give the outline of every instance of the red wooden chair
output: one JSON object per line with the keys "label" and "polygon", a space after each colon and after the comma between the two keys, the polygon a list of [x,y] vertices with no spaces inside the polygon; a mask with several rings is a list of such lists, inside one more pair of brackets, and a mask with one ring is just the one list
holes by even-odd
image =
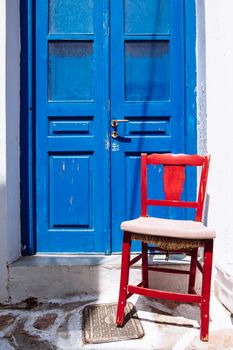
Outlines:
{"label": "red wooden chair", "polygon": [[[121,228],[124,232],[122,254],[121,278],[116,322],[118,326],[123,326],[124,322],[124,312],[127,299],[134,294],[144,295],[148,297],[166,299],[189,303],[198,303],[200,306],[200,318],[201,322],[200,331],[200,339],[203,341],[208,341],[209,318],[209,308],[211,281],[213,242],[216,233],[202,224],[202,218],[210,156],[190,155],[178,154],[180,155],[166,154],[142,154],[141,161],[141,217],[133,220],[122,222]],[[148,275],[148,270],[189,275],[188,293],[182,293],[162,291],[149,288]],[[185,253],[191,256],[190,268],[189,271],[152,267],[148,266],[148,244],[152,244],[155,246],[154,250],[169,253]],[[191,208],[195,208],[195,221],[187,220],[181,220],[161,219],[153,217],[148,217],[147,210],[147,206],[161,206]],[[164,173],[163,178],[165,199],[161,200],[151,199],[147,198],[147,171],[148,165],[164,165]],[[185,201],[181,200],[181,195],[183,190],[185,178],[185,170],[186,166],[193,166],[202,168],[198,193],[196,201]],[[129,270],[131,266],[140,260],[142,258],[142,282],[136,286],[128,284],[129,278]],[[142,243],[142,253],[130,260],[131,240],[140,240]],[[198,268],[202,274],[202,288],[200,296],[195,291],[196,268]],[[198,247],[204,247],[204,254],[203,265],[198,260]]]}

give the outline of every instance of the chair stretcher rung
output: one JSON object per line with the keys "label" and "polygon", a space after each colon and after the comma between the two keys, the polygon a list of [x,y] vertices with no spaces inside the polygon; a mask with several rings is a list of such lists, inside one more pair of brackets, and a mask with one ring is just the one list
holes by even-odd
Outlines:
{"label": "chair stretcher rung", "polygon": [[200,272],[203,273],[203,268],[199,261],[197,260],[195,260],[196,265]]}
{"label": "chair stretcher rung", "polygon": [[[127,293],[127,299],[131,297],[134,293]],[[142,287],[143,286],[143,282],[141,282],[135,287]]]}
{"label": "chair stretcher rung", "polygon": [[197,202],[182,201],[176,200],[159,200],[147,199],[146,203],[147,205],[156,206],[165,206],[178,207],[193,208],[197,208],[198,205]]}
{"label": "chair stretcher rung", "polygon": [[195,288],[193,287],[192,286],[190,293],[191,294],[198,295]]}
{"label": "chair stretcher rung", "polygon": [[140,254],[134,258],[130,261],[129,266],[131,266],[137,262],[142,258],[142,254]]}
{"label": "chair stretcher rung", "polygon": [[148,270],[162,272],[169,273],[184,274],[188,274],[189,276],[190,272],[191,271],[181,270],[174,269],[164,268],[159,268],[150,266],[149,265]]}
{"label": "chair stretcher rung", "polygon": [[196,303],[200,303],[201,301],[201,296],[197,295],[186,294],[180,293],[167,292],[163,291],[146,288],[144,288],[136,286],[128,285],[128,293],[132,295],[133,294],[143,295],[149,297],[162,299],[166,299],[173,300],[179,302]]}
{"label": "chair stretcher rung", "polygon": [[169,251],[165,249],[160,248],[156,247],[153,247],[149,246],[148,249],[150,251],[152,251],[158,254],[165,253],[168,251],[169,253],[170,254],[182,254],[186,253],[187,254],[191,254],[192,250],[193,249],[189,249],[175,250],[176,249],[169,250]]}

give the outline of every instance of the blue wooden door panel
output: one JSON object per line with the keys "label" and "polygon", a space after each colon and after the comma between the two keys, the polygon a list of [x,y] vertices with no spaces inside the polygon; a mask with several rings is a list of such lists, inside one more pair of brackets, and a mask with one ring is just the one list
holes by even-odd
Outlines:
{"label": "blue wooden door panel", "polygon": [[77,156],[73,155],[67,156],[56,156],[51,155],[49,168],[50,170],[50,184],[51,184],[49,200],[50,214],[50,228],[69,228],[82,227],[84,228],[93,227],[93,224],[90,219],[90,218],[94,217],[90,211],[93,206],[93,198],[87,194],[94,192],[90,187],[90,176],[89,172],[92,167],[90,164],[92,158],[90,155],[82,156]]}
{"label": "blue wooden door panel", "polygon": [[[141,152],[183,152],[185,147],[184,140],[184,60],[183,38],[184,22],[183,16],[184,4],[182,0],[168,0],[164,1],[156,0],[124,0],[117,1],[111,0],[111,119],[125,119],[129,121],[119,124],[117,130],[119,137],[112,140],[111,172],[112,182],[111,192],[112,196],[112,249],[116,252],[121,251],[122,234],[119,228],[122,220],[134,218],[140,215],[140,156]],[[162,174],[162,168],[150,169],[150,173],[154,180],[151,184],[150,191],[152,197],[158,196],[162,197],[163,193],[159,193],[154,184],[159,181]],[[150,208],[150,215],[166,216],[168,212],[164,209],[154,209]],[[170,212],[175,217],[180,217],[181,213]],[[135,244],[134,249],[139,248]]]}
{"label": "blue wooden door panel", "polygon": [[[137,217],[140,213],[140,152],[181,152],[185,151],[184,94],[184,0],[53,0],[41,1],[37,0],[36,5],[36,185],[37,251],[43,253],[105,253],[121,251],[122,234],[120,230],[120,221]],[[160,183],[164,170],[160,167],[150,167],[149,172],[149,190],[151,197],[163,197],[163,191],[159,192],[153,183]],[[167,216],[168,210],[159,208],[155,209],[150,208],[150,215]],[[128,122],[118,124],[116,129],[111,127],[110,119],[124,119]],[[184,214],[171,209],[168,213],[176,219]],[[111,131],[117,131],[120,136],[116,139],[111,138]]]}
{"label": "blue wooden door panel", "polygon": [[53,41],[48,43],[48,55],[49,53],[48,62],[48,98],[50,102],[61,101],[67,102],[76,101],[94,101],[94,71],[93,41]]}
{"label": "blue wooden door panel", "polygon": [[94,0],[75,0],[49,0],[49,32],[55,34],[59,33],[61,34],[65,33],[76,34],[83,33],[94,34],[94,11],[96,10],[94,6]]}
{"label": "blue wooden door panel", "polygon": [[124,43],[125,77],[125,101],[149,101],[170,100],[170,80],[169,57],[169,42],[164,40],[157,41],[147,40],[129,40]]}
{"label": "blue wooden door panel", "polygon": [[48,1],[37,1],[36,8],[36,153],[37,251],[40,252],[103,252],[109,252],[109,195],[105,193],[109,183],[108,164],[109,153],[105,146],[106,138],[108,131],[108,42],[106,38],[108,34],[108,1],[80,0],[50,0]]}
{"label": "blue wooden door panel", "polygon": [[125,0],[124,6],[125,16],[124,30],[125,34],[133,35],[142,34],[142,35],[149,34],[170,34],[170,0],[142,0]]}

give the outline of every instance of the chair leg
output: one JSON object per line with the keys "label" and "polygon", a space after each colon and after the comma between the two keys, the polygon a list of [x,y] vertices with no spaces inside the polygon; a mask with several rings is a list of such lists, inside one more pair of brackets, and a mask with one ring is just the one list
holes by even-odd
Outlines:
{"label": "chair leg", "polygon": [[203,341],[208,341],[209,325],[209,306],[210,302],[211,282],[212,265],[213,249],[213,240],[211,240],[206,243],[205,242],[204,253],[203,275],[202,278],[202,291],[201,298],[202,296],[201,305],[201,328],[200,339]]}
{"label": "chair leg", "polygon": [[194,249],[196,250],[192,251],[191,256],[190,270],[189,281],[188,293],[193,294],[194,292],[196,276],[196,265],[195,260],[197,259],[198,253],[198,249]]}
{"label": "chair leg", "polygon": [[124,313],[126,304],[127,296],[127,288],[129,277],[129,270],[131,242],[131,234],[128,232],[124,232],[122,251],[122,256],[121,273],[120,286],[118,303],[117,314],[116,320],[117,326],[122,326],[124,321]]}
{"label": "chair leg", "polygon": [[148,244],[143,242],[142,243],[142,276],[143,286],[144,288],[148,288],[149,287],[148,278]]}

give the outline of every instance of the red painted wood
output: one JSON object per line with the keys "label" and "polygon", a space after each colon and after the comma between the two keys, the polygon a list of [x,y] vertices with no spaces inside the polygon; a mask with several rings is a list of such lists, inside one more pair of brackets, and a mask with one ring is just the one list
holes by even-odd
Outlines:
{"label": "red painted wood", "polygon": [[175,166],[165,165],[164,168],[164,187],[165,199],[168,200],[180,201],[181,195],[183,191],[185,179],[185,166]]}
{"label": "red painted wood", "polygon": [[131,266],[138,262],[141,258],[142,259],[143,254],[140,254],[131,260],[129,265]]}
{"label": "red painted wood", "polygon": [[200,272],[203,273],[203,267],[197,259],[196,264],[196,265]]}
{"label": "red painted wood", "polygon": [[118,326],[122,326],[124,321],[124,313],[126,304],[127,296],[127,288],[129,277],[129,268],[130,258],[131,238],[131,234],[127,232],[124,232],[123,242],[122,249],[122,262],[121,267],[122,265],[121,272],[120,289],[119,293],[118,306],[116,320],[116,322]]}
{"label": "red painted wood", "polygon": [[189,293],[192,294],[198,295],[198,293],[197,293],[195,288],[194,287],[192,288],[191,289]]}
{"label": "red painted wood", "polygon": [[141,156],[141,216],[146,217],[147,215],[147,202],[146,204],[147,196],[147,154],[144,154],[144,152]]}
{"label": "red painted wood", "polygon": [[201,174],[199,190],[198,197],[198,206],[197,208],[195,221],[201,221],[202,219],[204,204],[205,197],[206,191],[206,187],[208,175],[209,165],[210,159],[210,155],[208,155],[204,157],[204,160]]}
{"label": "red painted wood", "polygon": [[[202,219],[203,210],[209,166],[210,156],[190,155],[181,154],[177,155],[171,154],[153,154],[148,156],[146,153],[143,153],[141,159],[141,216],[147,216],[147,205],[168,206],[177,207],[196,208],[196,221],[201,221]],[[147,164],[154,164],[152,165],[163,164],[164,166],[164,180],[165,200],[147,199]],[[185,178],[185,166],[202,166],[202,170],[197,202],[183,201],[179,201]],[[170,184],[174,181],[175,185],[173,186]]]}
{"label": "red painted wood", "polygon": [[159,268],[151,266],[150,267],[149,265],[148,270],[153,271],[155,271],[167,273],[185,274],[188,274],[189,276],[189,271],[181,270],[174,269],[164,268]]}
{"label": "red painted wood", "polygon": [[201,301],[201,296],[180,293],[176,293],[152,289],[139,287],[130,285],[128,285],[128,292],[134,294],[143,295],[149,297],[163,299],[174,300],[179,302],[196,303],[200,303]]}
{"label": "red painted wood", "polygon": [[195,155],[177,154],[169,154],[171,153],[163,154],[158,154],[154,153],[154,154],[148,156],[147,159],[147,163],[150,164],[155,164],[174,165],[181,165],[198,166],[202,166],[203,164],[203,157],[199,155]]}
{"label": "red painted wood", "polygon": [[[139,283],[136,287],[143,287],[144,289],[143,285],[143,281]],[[134,293],[127,293],[127,299],[131,297]],[[127,287],[128,289],[128,286]]]}
{"label": "red painted wood", "polygon": [[189,284],[188,291],[190,293],[192,293],[192,291],[195,287],[196,275],[196,263],[197,259],[198,249],[194,249],[191,255],[190,270]]}
{"label": "red painted wood", "polygon": [[195,202],[182,201],[168,200],[152,200],[150,199],[146,201],[147,205],[164,206],[178,207],[193,208],[197,208],[198,204]]}
{"label": "red painted wood", "polygon": [[148,288],[149,284],[148,286],[148,247],[147,243],[142,242],[142,276],[143,286],[144,288]]}
{"label": "red painted wood", "polygon": [[[190,271],[185,271],[173,269],[160,268],[148,266],[148,245],[142,242],[142,253],[130,261],[131,234],[125,231],[123,245],[120,289],[117,316],[117,325],[123,325],[125,304],[127,299],[134,294],[142,295],[154,298],[173,300],[180,302],[192,302],[200,304],[201,308],[201,327],[200,338],[205,341],[208,340],[209,314],[209,307],[212,263],[213,241],[201,242],[199,246],[204,246],[204,261],[203,268],[197,259],[197,249],[191,250],[176,250],[172,249],[169,253],[174,252],[185,253],[191,256]],[[142,154],[141,165],[141,216],[147,216],[147,206],[151,205],[192,208],[196,209],[195,221],[201,221],[203,212],[204,203],[210,156],[189,155],[155,154],[150,155]],[[189,274],[189,287],[188,285],[189,294],[177,293],[155,290],[148,288],[148,270],[157,271],[166,273]],[[147,199],[147,164],[160,164],[164,165],[164,186],[165,200]],[[202,168],[197,202],[183,201],[180,200],[183,189],[185,178],[185,166],[201,166]],[[141,259],[142,257],[142,282],[136,286],[128,285],[129,277],[129,267]],[[195,290],[196,268],[200,269],[203,278],[201,295],[197,295]],[[167,251],[162,249],[149,247],[150,250],[162,252]],[[171,182],[175,183],[174,187]]]}
{"label": "red painted wood", "polygon": [[[177,250],[173,249],[169,251],[169,254],[175,253],[177,254],[181,253],[180,254],[184,253],[188,255],[191,255],[192,250],[188,249],[190,250]],[[168,249],[164,249],[150,246],[149,249],[150,251],[154,251],[165,252],[166,254],[167,250]]]}
{"label": "red painted wood", "polygon": [[203,275],[202,284],[201,311],[201,326],[200,339],[203,341],[208,341],[209,321],[209,304],[210,300],[211,284],[212,263],[213,251],[213,240],[209,240],[205,245],[204,250],[204,256]]}

